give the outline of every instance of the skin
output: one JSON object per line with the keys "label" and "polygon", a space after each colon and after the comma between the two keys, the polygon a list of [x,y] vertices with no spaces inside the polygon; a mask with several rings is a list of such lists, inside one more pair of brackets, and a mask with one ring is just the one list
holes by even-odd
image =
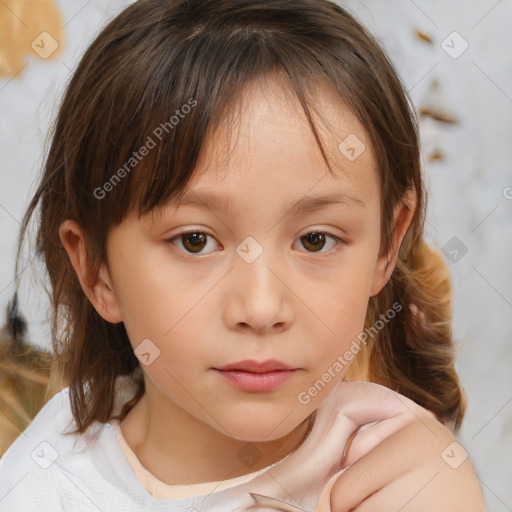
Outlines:
{"label": "skin", "polygon": [[[78,223],[67,219],[58,231],[85,293],[100,315],[109,322],[123,322],[134,348],[148,338],[161,353],[145,370],[146,393],[121,423],[122,433],[144,467],[164,483],[188,484],[232,478],[256,471],[283,458],[304,441],[309,418],[349,369],[344,367],[308,404],[299,403],[298,394],[308,389],[350,346],[363,327],[369,297],[379,293],[391,276],[399,249],[415,208],[414,195],[407,195],[395,212],[396,228],[390,253],[379,256],[380,232],[380,189],[373,149],[361,125],[324,83],[314,98],[327,124],[317,123],[335,174],[331,176],[297,100],[279,78],[249,84],[233,108],[233,127],[222,123],[208,134],[190,187],[191,191],[230,196],[233,211],[171,204],[140,219],[133,213],[111,231],[107,242],[108,262],[93,282],[85,280],[86,254],[84,238]],[[272,358],[298,369],[292,379],[270,393],[241,392],[211,368],[246,359],[264,360]],[[364,207],[339,203],[298,215],[289,211],[303,196],[318,196],[340,190],[363,200]],[[352,162],[338,150],[338,145],[348,134],[355,134],[367,148]],[[264,251],[249,264],[235,251],[249,235]],[[256,464],[247,468],[236,455],[251,441],[262,455]],[[210,235],[196,254],[190,239],[177,235],[186,229]],[[353,453],[360,456],[374,447],[358,434],[352,443]],[[308,242],[303,236],[315,230],[348,241],[346,246],[329,237]],[[409,418],[381,431],[379,442],[415,419]],[[372,459],[375,466],[386,464],[384,455]],[[362,414],[352,413],[353,426],[360,424]],[[370,390],[362,397],[369,402],[378,396]],[[339,497],[331,506],[338,509]],[[355,400],[347,396],[347,406]]]}

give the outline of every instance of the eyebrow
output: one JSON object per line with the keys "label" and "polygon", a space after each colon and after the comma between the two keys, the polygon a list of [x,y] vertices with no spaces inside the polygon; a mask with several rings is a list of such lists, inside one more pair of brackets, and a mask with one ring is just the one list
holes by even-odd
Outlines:
{"label": "eyebrow", "polygon": [[[290,204],[284,211],[296,215],[316,211],[331,205],[337,204],[354,206],[362,209],[366,206],[364,202],[361,198],[353,196],[343,191],[338,191],[327,194],[318,196],[305,196],[297,201]],[[185,193],[180,202],[173,200],[172,204],[177,207],[184,206],[195,206],[201,209],[208,209],[218,211],[223,211],[229,213],[234,213],[233,204],[230,197],[219,195],[215,195],[205,192],[194,191]]]}

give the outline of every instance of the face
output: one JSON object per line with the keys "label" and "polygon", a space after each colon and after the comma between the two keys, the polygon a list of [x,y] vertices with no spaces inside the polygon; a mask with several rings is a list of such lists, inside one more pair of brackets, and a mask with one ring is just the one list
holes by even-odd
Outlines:
{"label": "face", "polygon": [[[375,158],[366,134],[354,117],[325,86],[317,88],[317,106],[327,124],[316,122],[335,174],[331,175],[298,102],[281,81],[268,81],[246,87],[234,125],[209,132],[194,177],[180,206],[173,203],[138,220],[134,213],[110,232],[107,249],[110,270],[103,274],[112,297],[108,307],[96,305],[99,312],[109,321],[123,321],[133,347],[142,363],[150,401],[157,411],[178,410],[206,426],[237,439],[256,441],[277,439],[289,433],[315,410],[348,370],[348,366],[336,363],[362,331],[369,297],[378,293],[387,280],[379,265],[380,223],[380,190]],[[219,367],[246,360],[261,361],[277,360],[293,370],[285,373],[260,374],[218,371]],[[354,152],[339,144],[348,136]]]}

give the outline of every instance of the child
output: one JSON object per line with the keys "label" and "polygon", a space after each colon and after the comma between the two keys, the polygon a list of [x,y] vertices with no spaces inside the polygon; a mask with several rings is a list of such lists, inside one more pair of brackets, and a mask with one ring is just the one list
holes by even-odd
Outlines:
{"label": "child", "polygon": [[373,38],[344,9],[326,0],[167,0],[141,0],[128,7],[105,27],[84,55],[69,84],[59,112],[42,180],[24,218],[20,245],[30,217],[41,201],[37,248],[46,263],[52,289],[55,375],[64,383],[0,460],[0,510],[208,511],[261,510],[315,511],[483,511],[483,498],[472,465],[453,435],[461,424],[466,402],[456,373],[450,327],[450,290],[448,273],[440,258],[422,239],[425,205],[416,119],[397,73]]}

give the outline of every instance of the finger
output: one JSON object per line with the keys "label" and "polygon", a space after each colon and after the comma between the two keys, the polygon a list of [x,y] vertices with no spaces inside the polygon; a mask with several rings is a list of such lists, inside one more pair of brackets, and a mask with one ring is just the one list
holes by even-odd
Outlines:
{"label": "finger", "polygon": [[342,381],[333,388],[318,410],[315,422],[315,426],[303,444],[304,450],[310,445],[316,448],[320,444],[325,444],[325,437],[335,428],[338,439],[343,435],[343,447],[349,436],[360,427],[366,424],[403,415],[408,409],[394,396],[394,392],[383,386],[372,383],[359,381],[353,382]]}
{"label": "finger", "polygon": [[420,421],[430,433],[438,439],[439,435],[430,425],[433,419],[425,420],[421,418],[413,420],[410,416],[397,416],[392,418],[363,426],[352,434],[347,441],[343,457],[341,463],[342,468],[348,467],[375,448],[379,444],[394,433],[413,421]]}
{"label": "finger", "polygon": [[[373,383],[358,381],[342,381],[335,387],[326,401],[330,401],[335,404],[331,422],[326,424],[323,429],[318,425],[315,433],[311,438],[311,443],[314,444],[324,437],[334,421],[342,415],[345,428],[353,427],[346,440],[341,460],[342,468],[353,463],[372,449],[390,435],[412,421],[417,420],[423,421],[437,419],[432,412],[420,406],[408,398],[386,387]],[[364,434],[358,434],[361,430],[375,423],[379,424]],[[353,440],[357,434],[358,442],[353,446]],[[329,411],[329,404],[327,403],[323,407]]]}
{"label": "finger", "polygon": [[327,400],[336,400],[340,404],[340,411],[348,418],[358,425],[405,415],[412,419],[417,418],[432,419],[436,418],[434,414],[403,395],[376,383],[357,381],[341,381],[333,390]]}
{"label": "finger", "polygon": [[[418,428],[424,428],[416,422],[407,425],[398,431],[392,434],[383,442],[379,444],[372,450],[349,467],[335,482],[331,491],[331,504],[332,510],[338,512],[351,510],[362,503],[367,498],[389,484],[414,467],[422,463],[421,457],[417,457],[415,452],[404,452],[404,446],[414,447],[419,437]],[[422,451],[429,453],[440,444],[433,435],[431,441],[433,448],[424,445],[431,438],[423,436],[420,437],[422,441]]]}
{"label": "finger", "polygon": [[[389,389],[377,384],[365,382],[345,382],[341,381],[329,394],[317,411],[314,427],[301,445],[300,449],[291,453],[283,463],[277,465],[270,470],[272,477],[271,481],[257,476],[251,483],[251,491],[257,493],[278,498],[286,499],[283,489],[292,488],[307,489],[311,481],[323,478],[322,468],[326,460],[330,460],[333,453],[338,453],[340,462],[347,442],[353,432],[362,426],[376,421],[381,422],[398,419],[385,428],[400,430],[402,425],[411,422],[411,418],[417,418],[410,410],[416,406],[419,414],[422,408],[413,403],[404,405],[408,399]],[[375,443],[367,444],[367,448],[358,448],[355,452],[358,456],[370,450]],[[304,471],[304,460],[308,460],[308,471]],[[382,434],[389,435],[389,431]]]}
{"label": "finger", "polygon": [[[315,419],[315,426],[301,445],[301,450],[288,455],[287,464],[280,464],[271,470],[274,477],[285,488],[289,485],[307,485],[307,480],[321,478],[322,461],[332,458],[332,453],[338,453],[341,462],[348,438],[362,426],[376,421],[393,420],[378,430],[384,434],[372,443],[366,445],[358,443],[354,452],[359,458],[368,452],[376,443],[416,418],[411,412],[411,408],[421,408],[412,402],[405,407],[404,402],[408,399],[385,387],[377,384],[366,382],[341,382],[336,386],[325,400]],[[310,468],[307,474],[303,471],[302,460],[310,461]]]}
{"label": "finger", "polygon": [[368,453],[384,440],[404,426],[404,423],[401,417],[388,419],[364,425],[351,434],[347,441],[340,464],[342,469],[347,467],[353,464]]}
{"label": "finger", "polygon": [[[348,456],[348,464],[345,459],[345,465],[350,465],[369,451],[393,432],[398,430],[407,424],[419,418],[423,421],[436,418],[433,414],[406,397],[383,386],[373,383],[358,381],[341,381],[331,392],[319,410],[315,423],[315,427],[302,445],[301,450],[306,453],[310,448],[314,451],[318,450],[318,446],[330,446],[334,449],[339,449],[341,462]],[[373,427],[369,433],[361,436],[361,441],[357,442],[354,448],[350,447],[354,437],[362,428],[376,422],[380,423],[377,428]],[[312,452],[309,456],[315,457]]]}

